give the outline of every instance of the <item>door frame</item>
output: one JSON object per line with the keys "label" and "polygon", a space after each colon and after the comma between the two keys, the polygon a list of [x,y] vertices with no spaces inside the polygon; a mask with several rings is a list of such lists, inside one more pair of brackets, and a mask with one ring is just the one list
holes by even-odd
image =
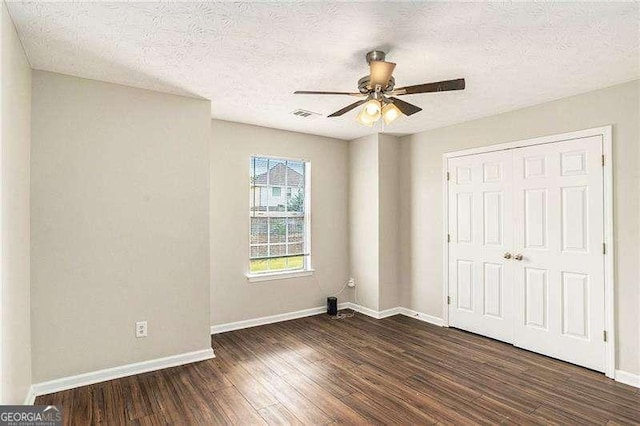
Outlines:
{"label": "door frame", "polygon": [[452,158],[538,145],[554,143],[594,136],[601,136],[604,159],[603,168],[604,242],[605,246],[604,263],[605,325],[606,329],[605,354],[605,376],[615,378],[615,358],[616,354],[615,345],[616,338],[615,321],[615,297],[614,293],[615,283],[614,258],[613,187],[612,125],[606,126],[503,143],[444,153],[443,158],[443,298],[443,325],[449,327],[449,252],[448,248],[449,228],[449,205],[448,201],[449,183],[448,160]]}

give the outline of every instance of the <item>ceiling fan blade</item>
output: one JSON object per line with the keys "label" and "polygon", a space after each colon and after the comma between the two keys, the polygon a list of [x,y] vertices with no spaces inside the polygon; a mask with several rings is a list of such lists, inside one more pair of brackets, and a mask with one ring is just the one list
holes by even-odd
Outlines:
{"label": "ceiling fan blade", "polygon": [[421,108],[409,103],[394,97],[390,97],[389,99],[393,101],[393,103],[404,115],[409,116],[414,114],[422,110]]}
{"label": "ceiling fan blade", "polygon": [[329,117],[335,117],[340,116],[363,104],[368,100],[364,99],[351,104],[339,110],[328,116]]}
{"label": "ceiling fan blade", "polygon": [[459,90],[465,89],[465,79],[459,79],[428,83],[398,88],[392,91],[391,94],[396,95],[402,95],[424,93]]}
{"label": "ceiling fan blade", "polygon": [[383,91],[386,88],[391,77],[396,64],[394,63],[382,61],[370,61],[370,85],[373,90],[377,85],[381,86]]}
{"label": "ceiling fan blade", "polygon": [[324,95],[338,95],[359,96],[365,96],[364,94],[357,92],[358,93],[350,92],[334,92],[326,91],[328,92],[322,91],[295,91],[294,94],[303,94]]}

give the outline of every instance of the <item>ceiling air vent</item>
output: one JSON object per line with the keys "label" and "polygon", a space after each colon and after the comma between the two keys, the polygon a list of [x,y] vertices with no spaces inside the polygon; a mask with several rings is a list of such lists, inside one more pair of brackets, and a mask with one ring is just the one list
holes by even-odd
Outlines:
{"label": "ceiling air vent", "polygon": [[297,109],[292,112],[293,115],[304,118],[310,118],[314,116],[318,116],[321,114],[313,112],[301,109]]}

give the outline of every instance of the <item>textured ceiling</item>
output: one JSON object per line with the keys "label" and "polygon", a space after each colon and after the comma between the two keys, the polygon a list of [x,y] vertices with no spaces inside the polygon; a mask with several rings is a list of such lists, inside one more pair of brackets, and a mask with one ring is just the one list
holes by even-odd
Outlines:
{"label": "textured ceiling", "polygon": [[327,115],[354,101],[350,97],[293,96],[293,90],[355,90],[357,80],[369,71],[363,55],[374,47],[388,51],[387,60],[399,63],[394,73],[398,86],[463,77],[467,83],[466,91],[406,96],[402,98],[425,109],[412,117],[404,117],[385,130],[391,133],[410,133],[462,122],[639,78],[639,15],[637,2],[627,3],[344,3],[197,3],[187,2],[101,3],[7,2],[33,68],[212,100],[212,117],[347,139],[383,130],[380,126],[368,129],[355,123],[356,110],[340,118],[300,118],[290,114],[297,107]]}

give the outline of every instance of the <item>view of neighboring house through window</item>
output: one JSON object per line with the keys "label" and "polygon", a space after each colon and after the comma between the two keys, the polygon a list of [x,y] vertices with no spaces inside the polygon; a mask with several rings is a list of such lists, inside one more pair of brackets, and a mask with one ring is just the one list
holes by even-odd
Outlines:
{"label": "view of neighboring house through window", "polygon": [[251,158],[250,171],[250,218],[251,222],[250,237],[250,273],[263,273],[307,269],[309,253],[307,237],[307,205],[305,201],[306,177],[308,165],[304,161],[272,158],[255,156]]}

